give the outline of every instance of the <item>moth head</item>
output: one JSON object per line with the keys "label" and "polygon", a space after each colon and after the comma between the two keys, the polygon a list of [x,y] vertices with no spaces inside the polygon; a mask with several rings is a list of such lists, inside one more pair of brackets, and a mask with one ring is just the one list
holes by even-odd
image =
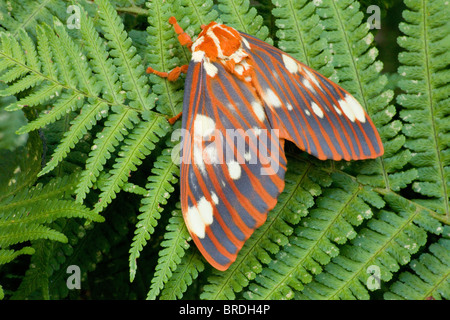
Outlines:
{"label": "moth head", "polygon": [[229,60],[240,50],[242,50],[242,39],[238,31],[228,26],[216,23],[214,21],[205,26],[192,46],[192,52],[203,52],[205,57],[207,58],[212,62],[219,60]]}

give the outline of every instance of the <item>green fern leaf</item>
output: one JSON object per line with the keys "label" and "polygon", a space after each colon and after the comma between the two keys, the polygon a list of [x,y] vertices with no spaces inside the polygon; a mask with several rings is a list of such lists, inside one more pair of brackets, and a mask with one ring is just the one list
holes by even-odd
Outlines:
{"label": "green fern leaf", "polygon": [[107,105],[99,100],[95,105],[88,104],[82,108],[79,116],[72,121],[69,131],[65,132],[60,144],[59,144],[54,152],[50,161],[46,163],[46,164],[39,174],[41,176],[53,170],[62,160],[66,158],[71,149],[73,149],[78,141],[102,118],[106,116],[108,112]]}
{"label": "green fern leaf", "polygon": [[250,0],[219,0],[218,8],[221,12],[221,20],[226,24],[243,32],[253,35],[262,40],[272,44],[272,40],[268,38],[268,28],[263,25],[263,18],[258,14],[256,9],[250,6]]}
{"label": "green fern leaf", "polygon": [[138,110],[148,110],[153,108],[155,99],[153,95],[149,94],[149,88],[146,77],[144,75],[144,68],[142,64],[140,56],[135,53],[136,49],[132,45],[132,40],[128,37],[121,20],[113,6],[106,0],[96,1],[100,12],[100,21],[102,28],[105,32],[105,36],[111,49],[110,54],[115,58],[113,61],[117,68],[117,72],[122,75],[123,83],[122,87],[127,93],[127,98],[131,100],[130,106]]}
{"label": "green fern leaf", "polygon": [[302,62],[326,76],[336,81],[336,76],[333,76],[332,60],[332,56],[328,46],[326,38],[321,37],[323,30],[323,26],[320,22],[319,16],[315,13],[315,7],[312,1],[298,1],[287,0],[283,1],[272,1],[275,7],[272,11],[276,18],[275,23],[278,28],[276,35],[279,40],[277,44],[278,48],[290,54]]}
{"label": "green fern leaf", "polygon": [[104,130],[98,134],[91,149],[92,150],[87,161],[85,170],[83,171],[76,191],[77,197],[77,201],[81,202],[86,196],[93,184],[97,179],[106,162],[111,156],[111,154],[128,133],[128,130],[132,129],[135,124],[139,122],[138,115],[134,110],[116,106],[111,109],[115,112],[109,116],[105,124]]}
{"label": "green fern leaf", "polygon": [[148,182],[146,186],[148,193],[141,201],[142,205],[140,209],[141,214],[138,217],[139,221],[136,225],[135,235],[131,244],[129,261],[130,265],[130,278],[133,282],[137,269],[137,259],[140,255],[140,252],[150,238],[161,216],[160,214],[163,209],[162,205],[166,204],[167,200],[174,189],[172,185],[178,181],[179,167],[172,162],[170,149],[165,149],[157,159],[152,170],[153,175],[148,177]]}
{"label": "green fern leaf", "polygon": [[137,170],[136,166],[142,163],[142,159],[149,155],[154,148],[159,138],[165,135],[169,126],[165,118],[147,112],[143,114],[144,121],[140,122],[124,142],[123,146],[116,161],[111,171],[111,175],[105,184],[100,188],[102,192],[99,197],[99,202],[96,204],[95,209],[98,213],[109,204],[123,185],[128,179],[129,173]]}
{"label": "green fern leaf", "polygon": [[159,253],[160,258],[158,259],[158,263],[156,267],[155,275],[152,280],[151,288],[147,296],[147,299],[154,300],[160,292],[164,285],[172,275],[172,273],[180,263],[182,258],[185,254],[186,249],[189,248],[188,240],[191,238],[185,224],[183,222],[183,217],[180,210],[175,210],[166,228],[167,229],[164,240],[161,244],[162,249]]}
{"label": "green fern leaf", "polygon": [[86,11],[82,8],[81,11],[80,26],[80,30],[82,37],[86,44],[87,58],[89,58],[89,63],[95,73],[98,82],[101,86],[101,91],[103,98],[110,102],[114,105],[123,103],[125,97],[121,91],[122,87],[119,81],[119,77],[116,71],[117,70],[111,59],[108,58],[109,54],[105,48],[99,35],[96,30],[93,22]]}
{"label": "green fern leaf", "polygon": [[429,216],[427,210],[417,210],[412,204],[397,215],[395,212],[382,210],[375,215],[351,242],[340,249],[342,253],[325,266],[325,271],[317,275],[312,282],[308,283],[297,298],[304,299],[368,299],[370,286],[366,286],[369,276],[368,270],[374,266],[380,269],[380,281],[388,281],[392,278],[392,274],[398,270],[400,266],[409,262],[412,254],[416,253],[426,242],[427,234],[421,227],[428,225],[431,231],[438,234],[442,232],[442,226],[434,219]]}
{"label": "green fern leaf", "polygon": [[346,243],[348,239],[353,239],[357,234],[354,227],[359,225],[365,220],[371,218],[373,213],[371,207],[364,200],[364,192],[371,192],[344,174],[333,174],[333,188],[329,188],[316,200],[316,206],[312,209],[307,217],[301,220],[301,225],[289,239],[289,245],[278,252],[275,258],[263,272],[254,279],[259,284],[250,286],[250,291],[246,293],[246,298],[259,299],[293,299],[295,290],[303,290],[303,284],[311,281],[314,274],[319,274],[322,270],[322,265],[327,265],[332,258],[336,257],[339,253],[338,245]]}
{"label": "green fern leaf", "polygon": [[64,200],[64,194],[73,190],[76,176],[70,178],[52,180],[45,185],[39,184],[29,189],[27,187],[17,191],[14,196],[6,197],[0,200],[0,247],[5,248],[15,244],[38,239],[48,239],[63,242],[67,242],[67,237],[62,233],[48,226],[57,219],[77,217],[99,222],[104,221],[102,217],[92,212],[83,205],[77,204],[72,200]]}
{"label": "green fern leaf", "polygon": [[76,87],[79,88],[80,91],[85,92],[90,96],[97,96],[99,92],[99,89],[95,79],[94,78],[91,70],[87,62],[86,56],[82,52],[79,47],[72,39],[67,32],[65,26],[56,18],[53,19],[53,24],[56,34],[59,37],[58,46],[62,46],[65,50],[69,62],[68,66],[70,66],[76,79],[78,79]]}
{"label": "green fern leaf", "polygon": [[74,92],[68,93],[69,92],[62,94],[61,98],[58,101],[54,106],[50,112],[44,111],[44,114],[37,119],[29,123],[21,128],[16,132],[19,134],[23,134],[43,127],[60,119],[62,116],[71,111],[74,111],[80,108],[82,104],[82,96]]}
{"label": "green fern leaf", "polygon": [[419,300],[427,299],[431,297],[435,299],[444,299],[448,300],[450,296],[450,258],[449,254],[450,250],[449,231],[449,226],[444,227],[444,238],[441,238],[437,243],[433,243],[429,248],[429,252],[421,254],[418,259],[410,262],[411,269],[415,273],[407,272],[401,273],[398,280],[390,286],[390,291],[384,294],[385,299],[396,299]]}
{"label": "green fern leaf", "polygon": [[[12,250],[0,249],[0,265],[2,265],[10,262],[15,259],[19,256],[23,254],[27,254],[30,255],[34,254],[35,250],[31,247],[25,247],[19,250]],[[0,299],[1,301],[1,296]]]}
{"label": "green fern leaf", "polygon": [[0,228],[1,233],[0,240],[0,246],[5,247],[25,241],[40,239],[46,239],[50,240],[63,242],[67,242],[67,237],[63,234],[46,226],[42,225],[32,224],[28,224],[26,230],[21,226],[6,226]]}
{"label": "green fern leaf", "polygon": [[176,269],[165,285],[161,293],[160,298],[162,300],[170,300],[181,299],[188,286],[192,284],[193,282],[199,275],[204,269],[204,265],[198,252],[194,250],[187,250],[186,254],[182,258]]}
{"label": "green fern leaf", "polygon": [[[20,189],[14,196],[0,199],[0,248],[0,264],[4,264],[9,262],[23,254],[34,254],[36,249],[35,246],[35,240],[43,240],[43,239],[67,243],[69,238],[61,231],[54,228],[53,224],[56,220],[72,218],[84,218],[90,221],[95,221],[100,222],[105,220],[92,212],[83,205],[74,203],[73,199],[68,200],[64,200],[66,193],[72,193],[75,184],[76,176],[71,179],[54,179],[45,185],[38,184],[34,187],[29,189],[25,188]],[[26,246],[16,250],[9,249],[10,246],[31,241],[31,246]]]}
{"label": "green fern leaf", "polygon": [[450,129],[449,101],[450,93],[450,74],[449,70],[450,60],[449,52],[450,48],[450,10],[448,2],[442,1],[406,1],[407,9],[402,13],[405,21],[399,24],[400,30],[406,35],[398,37],[398,43],[405,50],[399,54],[399,60],[401,64],[398,71],[401,77],[398,85],[405,92],[397,97],[397,101],[404,108],[400,114],[405,123],[403,131],[407,138],[405,145],[413,154],[409,162],[417,168],[418,174],[413,185],[413,190],[426,198],[417,201],[442,215],[446,221],[450,221],[449,199],[450,195],[450,174],[449,143],[448,136]]}
{"label": "green fern leaf", "polygon": [[17,36],[22,31],[20,30],[34,31],[38,22],[51,20],[54,13],[58,12],[58,10],[54,10],[61,7],[61,2],[54,0],[39,0],[35,1],[23,3],[18,1],[10,2],[0,2],[0,11],[2,14],[2,19],[1,24],[11,32],[13,36]]}

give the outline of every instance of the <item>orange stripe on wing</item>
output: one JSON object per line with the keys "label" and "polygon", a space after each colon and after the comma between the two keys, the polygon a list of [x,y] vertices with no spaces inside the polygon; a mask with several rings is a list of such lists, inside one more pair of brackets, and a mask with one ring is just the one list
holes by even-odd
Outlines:
{"label": "orange stripe on wing", "polygon": [[[319,142],[316,137],[316,135],[312,134],[314,135],[310,135],[311,139],[312,139],[318,153],[318,158],[321,159],[325,158],[325,154]],[[258,69],[260,71],[259,74],[265,79],[267,84],[269,85],[271,90],[276,94],[277,89],[276,91],[274,87],[274,86],[271,85],[271,81],[265,75],[258,64],[254,63],[254,67]],[[262,97],[260,98],[264,99],[264,94],[265,94],[261,87],[259,83],[256,86]],[[276,118],[277,118],[279,123],[282,124],[282,122],[277,113],[273,112],[272,111],[272,115]],[[309,132],[313,132],[313,131],[306,120],[306,125]],[[293,140],[290,134],[288,132],[288,136],[284,137],[292,141]],[[298,137],[298,141],[301,141],[300,135],[299,135],[298,131],[295,131],[295,133]],[[286,132],[283,125],[279,126]],[[264,59],[261,59],[266,66],[267,68],[267,64],[265,64]],[[309,146],[308,138],[307,140],[306,138],[307,144]],[[292,121],[291,117],[287,117],[291,120]],[[254,51],[253,54],[257,55]]]}

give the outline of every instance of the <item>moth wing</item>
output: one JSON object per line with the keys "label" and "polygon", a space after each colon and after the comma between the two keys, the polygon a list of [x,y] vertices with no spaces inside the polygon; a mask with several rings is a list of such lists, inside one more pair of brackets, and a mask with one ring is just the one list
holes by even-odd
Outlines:
{"label": "moth wing", "polygon": [[253,61],[257,82],[256,86],[265,103],[265,108],[271,127],[279,129],[281,133],[280,137],[294,142],[300,149],[304,150],[320,159],[347,160],[356,160],[374,158],[384,154],[383,146],[379,135],[373,123],[366,112],[357,100],[341,87],[294,58],[278,49],[258,39],[244,33],[241,33],[250,56]]}
{"label": "moth wing", "polygon": [[201,252],[211,265],[220,270],[226,270],[235,259],[240,249],[256,228],[265,222],[268,211],[275,206],[278,196],[284,188],[284,177],[286,169],[286,159],[278,135],[270,126],[256,91],[252,87],[230,74],[218,63],[197,62],[191,61],[186,78],[182,125],[183,129],[181,155],[181,204],[185,222],[194,241]]}

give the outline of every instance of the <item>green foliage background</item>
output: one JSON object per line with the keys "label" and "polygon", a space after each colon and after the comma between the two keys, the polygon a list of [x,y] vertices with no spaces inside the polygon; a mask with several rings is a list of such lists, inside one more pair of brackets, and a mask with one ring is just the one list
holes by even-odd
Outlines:
{"label": "green foliage background", "polygon": [[[0,298],[5,299],[306,299],[446,299],[450,298],[450,217],[449,202],[450,178],[450,4],[444,0],[365,1],[339,0],[264,0],[252,2],[245,0],[145,0],[126,1],[0,0]],[[247,241],[234,264],[225,273],[213,269],[206,263],[191,242],[180,211],[178,179],[179,169],[169,157],[176,143],[170,139],[173,128],[165,120],[182,111],[183,77],[175,83],[145,73],[146,65],[165,72],[190,60],[190,51],[180,46],[167,19],[173,15],[192,37],[198,33],[201,25],[217,20],[273,44],[339,83],[356,97],[367,110],[380,132],[386,151],[384,156],[375,160],[355,162],[320,161],[287,144],[288,166],[285,189],[264,225]],[[79,266],[82,274],[81,290],[68,290],[66,283],[70,264]],[[381,10],[381,30],[369,29],[367,7],[376,3]],[[80,7],[80,28],[69,29],[70,4]]]}

